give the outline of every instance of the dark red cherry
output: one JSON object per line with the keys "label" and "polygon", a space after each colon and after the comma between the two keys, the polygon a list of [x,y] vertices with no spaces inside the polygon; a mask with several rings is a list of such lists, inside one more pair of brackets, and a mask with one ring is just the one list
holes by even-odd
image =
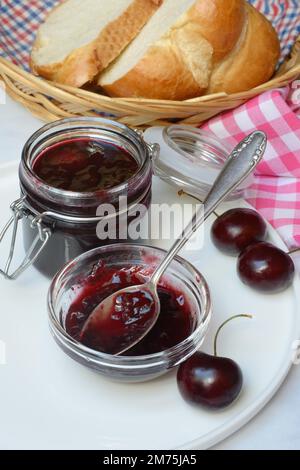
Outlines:
{"label": "dark red cherry", "polygon": [[260,291],[274,293],[282,291],[289,287],[293,281],[295,270],[294,264],[291,258],[288,254],[269,243],[262,242],[251,245],[240,254],[238,261],[238,273],[242,281],[247,285]]}
{"label": "dark red cherry", "polygon": [[219,409],[224,408],[232,404],[238,397],[242,388],[243,382],[243,376],[240,367],[232,359],[213,356],[201,352],[197,352],[179,367],[177,375],[177,383],[182,396],[189,403],[203,406],[207,408]]}
{"label": "dark red cherry", "polygon": [[262,217],[254,210],[240,208],[242,209],[233,209],[226,212],[217,218],[212,227],[211,233],[212,241],[222,252],[233,255],[238,254],[248,246],[253,243],[265,240],[267,233],[267,226]]}

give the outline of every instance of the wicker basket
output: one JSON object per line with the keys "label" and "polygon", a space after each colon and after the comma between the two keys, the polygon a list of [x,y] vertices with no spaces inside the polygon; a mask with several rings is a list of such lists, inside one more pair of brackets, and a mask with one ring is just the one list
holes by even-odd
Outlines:
{"label": "wicker basket", "polygon": [[152,125],[165,125],[170,123],[179,122],[183,124],[196,125],[218,114],[223,111],[235,108],[255,96],[265,91],[284,86],[300,76],[300,36],[292,51],[291,55],[282,65],[272,80],[249,91],[228,95],[224,93],[209,95],[185,101],[175,101],[140,99],[111,98],[97,93],[53,83],[35,76],[8,61],[0,56],[0,76],[6,86],[7,93],[14,99],[26,107],[36,116],[45,121],[50,121],[78,115],[83,116],[99,116],[99,113],[106,113],[113,116],[117,120],[130,126],[139,127],[144,127]]}

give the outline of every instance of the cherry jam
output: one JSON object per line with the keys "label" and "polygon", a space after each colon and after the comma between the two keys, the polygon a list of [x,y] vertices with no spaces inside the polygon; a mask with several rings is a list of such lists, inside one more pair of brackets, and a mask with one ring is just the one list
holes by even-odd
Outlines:
{"label": "cherry jam", "polygon": [[[71,304],[65,316],[65,328],[68,334],[80,343],[82,330],[91,313],[100,302],[113,293],[121,289],[129,286],[142,284],[145,280],[141,274],[141,266],[131,266],[125,267],[119,270],[115,268],[108,268],[101,262],[95,266],[91,274],[78,285],[74,287],[76,293],[76,298]],[[180,343],[191,335],[195,328],[195,320],[191,312],[190,306],[183,293],[164,283],[158,286],[158,291],[161,307],[161,311],[158,320],[152,329],[141,342],[126,352],[124,355],[129,356],[133,356],[148,355],[166,350]]]}
{"label": "cherry jam", "polygon": [[[21,195],[24,201],[24,217],[22,221],[24,246],[26,253],[39,253],[34,260],[34,266],[47,277],[51,277],[67,263],[81,254],[94,248],[122,241],[131,241],[128,226],[138,216],[130,215],[130,209],[137,204],[143,205],[147,210],[151,202],[152,168],[152,150],[138,133],[119,123],[101,118],[82,118],[78,117],[54,122],[43,127],[30,137],[23,149],[19,172]],[[103,207],[109,207],[112,212],[111,223],[114,229],[103,238],[103,226],[99,235],[99,212],[103,219]],[[52,235],[41,251],[43,229],[47,229]],[[128,211],[124,210],[123,200],[127,201]],[[38,239],[37,248],[31,250]]]}
{"label": "cherry jam", "polygon": [[61,142],[47,148],[38,156],[33,165],[33,170],[38,177],[52,187],[64,190],[76,192],[95,192],[100,190],[113,188],[129,180],[138,171],[138,165],[136,161],[127,151],[111,143],[94,139],[84,138],[80,138]]}

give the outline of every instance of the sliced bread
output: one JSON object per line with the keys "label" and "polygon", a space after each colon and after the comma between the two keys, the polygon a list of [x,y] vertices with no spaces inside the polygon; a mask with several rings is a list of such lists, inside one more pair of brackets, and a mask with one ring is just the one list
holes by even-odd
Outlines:
{"label": "sliced bread", "polygon": [[[202,63],[205,69],[209,63],[212,51],[210,46],[201,36],[200,43],[196,40],[197,32],[193,25],[182,32],[177,26],[178,21],[194,3],[196,0],[165,0],[160,9],[156,12],[137,36],[114,63],[100,76],[98,83],[110,96],[130,96],[165,99],[179,99],[188,96],[196,96],[201,88],[194,74],[191,62],[195,60],[199,63],[200,68]],[[188,53],[185,48],[193,49]],[[204,56],[201,54],[204,49]]]}
{"label": "sliced bread", "polygon": [[270,23],[256,10],[243,0],[164,0],[164,3],[115,62],[101,74],[97,82],[108,95],[119,97],[137,97],[154,99],[181,100],[193,98],[207,93],[243,91],[256,86],[268,80],[274,72],[280,51],[278,38]]}
{"label": "sliced bread", "polygon": [[69,85],[79,87],[92,80],[98,73],[109,65],[135,37],[159,7],[163,0],[67,0],[52,10],[45,22],[40,28],[31,54],[31,64],[34,72],[50,80]]}

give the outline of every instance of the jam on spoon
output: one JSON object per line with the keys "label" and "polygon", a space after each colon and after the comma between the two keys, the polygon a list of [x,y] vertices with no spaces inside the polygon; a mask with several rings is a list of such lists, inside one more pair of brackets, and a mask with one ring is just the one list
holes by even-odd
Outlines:
{"label": "jam on spoon", "polygon": [[119,354],[120,351],[128,349],[128,345],[131,345],[135,340],[135,336],[143,337],[145,331],[148,331],[152,325],[155,305],[151,296],[148,291],[141,288],[137,293],[135,289],[132,293],[126,291],[117,293],[116,297],[110,296],[110,315],[105,315],[105,311],[103,311],[104,321],[100,314],[103,303],[100,304],[99,314],[90,316],[83,328],[80,335],[80,341],[93,349],[106,352],[110,354]]}
{"label": "jam on spoon", "polygon": [[[101,261],[94,267],[93,272],[78,284],[75,288],[77,293],[66,314],[64,322],[67,333],[77,341],[92,349],[102,352],[109,353],[110,346],[108,342],[100,344],[100,340],[93,336],[93,332],[99,329],[90,330],[91,335],[82,333],[94,308],[111,293],[133,284],[143,283],[144,271],[143,266],[130,266],[120,269],[107,266]],[[126,352],[126,356],[137,356],[153,354],[169,349],[179,344],[191,335],[196,326],[196,313],[193,306],[181,291],[163,279],[158,286],[158,291],[161,307],[161,313],[158,320],[146,337],[133,348]],[[117,340],[113,333],[108,338],[113,337]],[[116,341],[113,346],[117,346]]]}

